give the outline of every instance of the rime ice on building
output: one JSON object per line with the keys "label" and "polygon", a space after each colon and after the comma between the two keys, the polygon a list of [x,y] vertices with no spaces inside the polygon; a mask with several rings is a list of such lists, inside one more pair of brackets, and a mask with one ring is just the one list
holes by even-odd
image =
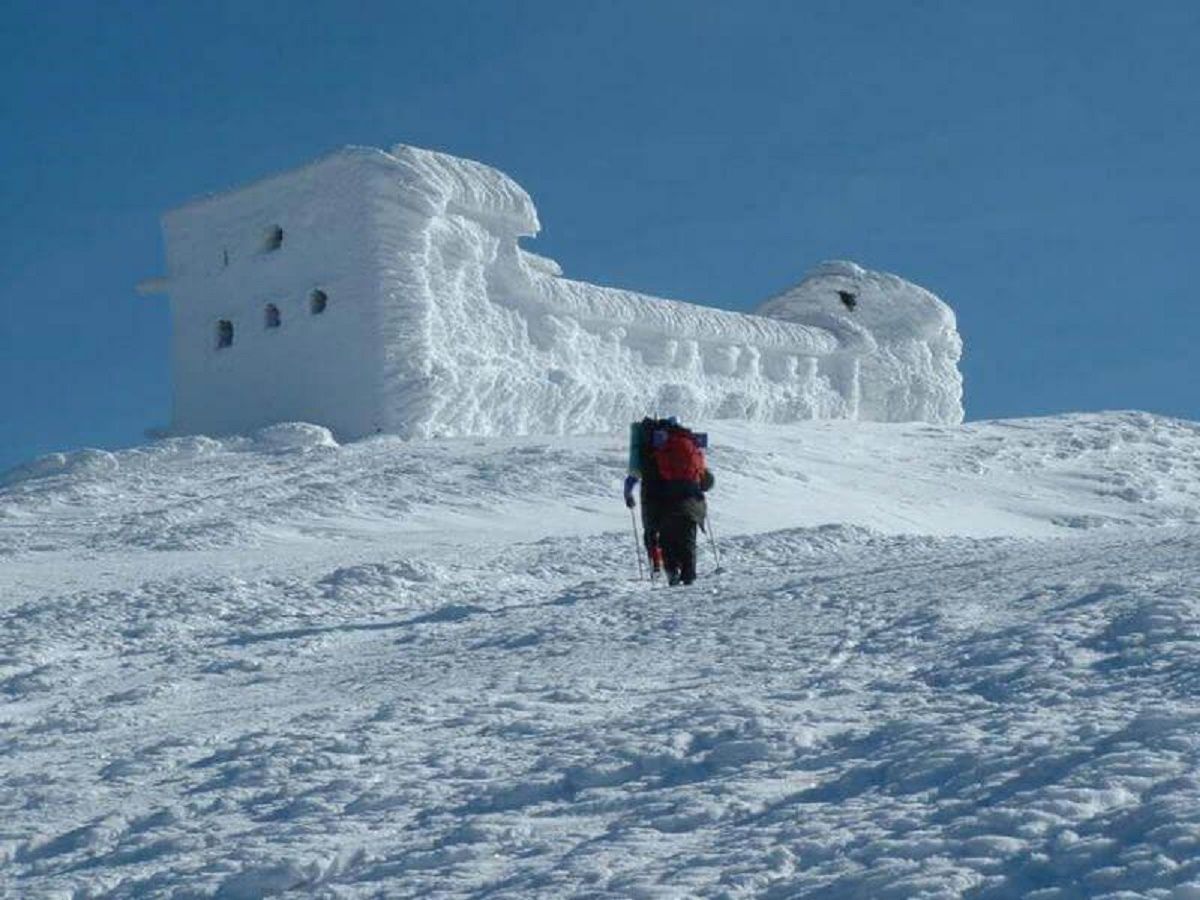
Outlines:
{"label": "rime ice on building", "polygon": [[[768,421],[837,417],[954,422],[962,419],[958,336],[950,307],[916,286],[848,264],[830,264],[762,308],[765,315],[744,315],[565,279],[556,263],[518,246],[540,230],[536,210],[524,189],[496,169],[443,154],[398,145],[390,151],[346,147],[302,168],[173,210],[164,217],[168,273],[162,284],[170,295],[172,317],[173,433],[236,433],[279,421],[302,420],[330,426],[343,440],[381,431],[411,436],[614,431],[647,412],[672,413],[693,421],[732,417]],[[859,301],[849,310],[838,292],[853,292]]]}

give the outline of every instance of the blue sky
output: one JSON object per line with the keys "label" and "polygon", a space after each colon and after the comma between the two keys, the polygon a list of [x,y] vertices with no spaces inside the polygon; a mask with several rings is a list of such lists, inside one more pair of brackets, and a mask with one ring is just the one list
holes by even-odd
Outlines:
{"label": "blue sky", "polygon": [[168,315],[164,299],[137,297],[133,284],[163,270],[159,214],[185,200],[307,161],[337,145],[411,143],[482,160],[514,176],[535,198],[545,230],[529,247],[559,260],[569,276],[742,310],[795,282],[821,258],[847,258],[918,281],[954,305],[965,340],[966,407],[971,419],[1133,407],[1200,420],[1193,359],[1200,327],[1193,294],[1200,199],[1200,4],[1192,2],[678,2],[662,0],[334,3],[18,2],[6,4],[0,30],[5,135],[0,144],[0,380],[0,468],[55,448],[131,446],[169,419]]}

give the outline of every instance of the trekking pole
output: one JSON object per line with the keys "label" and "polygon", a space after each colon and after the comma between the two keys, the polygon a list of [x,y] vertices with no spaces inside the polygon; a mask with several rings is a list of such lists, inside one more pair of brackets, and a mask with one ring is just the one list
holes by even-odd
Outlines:
{"label": "trekking pole", "polygon": [[717,542],[715,536],[715,532],[713,528],[711,516],[706,516],[705,529],[709,537],[712,550],[716,564],[714,574],[719,574],[723,572],[721,565]]}
{"label": "trekking pole", "polygon": [[629,508],[635,544],[635,555],[637,560],[639,576],[637,580],[644,580],[644,569],[642,561],[642,556],[641,543],[638,534],[636,519],[633,508]]}

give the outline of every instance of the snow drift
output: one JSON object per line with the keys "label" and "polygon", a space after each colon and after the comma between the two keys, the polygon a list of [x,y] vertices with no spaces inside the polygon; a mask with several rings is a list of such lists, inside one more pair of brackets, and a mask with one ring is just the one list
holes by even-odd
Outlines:
{"label": "snow drift", "polygon": [[616,436],[407,440],[388,435],[338,446],[324,428],[292,425],[224,439],[181,437],[126,451],[53,454],[0,479],[0,897],[597,898],[1185,898],[1200,895],[1200,425],[1127,412],[951,426],[827,421],[781,425],[723,422],[710,450],[718,481],[711,498],[724,572],[706,554],[696,586],[670,589],[638,581],[627,512],[619,497],[626,450]]}
{"label": "snow drift", "polygon": [[347,147],[298,170],[182,207],[164,217],[173,319],[174,433],[241,433],[282,420],[311,421],[331,427],[340,440],[383,431],[407,436],[612,432],[650,411],[696,420],[725,419],[778,422],[823,418],[957,422],[962,420],[957,334],[950,309],[927,292],[898,278],[843,265],[836,285],[852,280],[863,294],[858,310],[837,310],[834,280],[812,278],[753,316],[569,280],[558,264],[518,245],[541,228],[529,195],[507,175],[480,163],[401,145],[388,151]]}

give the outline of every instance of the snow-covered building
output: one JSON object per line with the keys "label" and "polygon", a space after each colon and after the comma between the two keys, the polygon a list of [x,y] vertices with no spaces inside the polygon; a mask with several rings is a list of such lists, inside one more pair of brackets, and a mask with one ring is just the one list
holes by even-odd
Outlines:
{"label": "snow-covered building", "polygon": [[349,146],[298,169],[180,207],[164,215],[168,274],[152,287],[168,291],[172,308],[173,433],[232,433],[292,419],[328,425],[342,439],[384,431],[409,436],[603,432],[650,412],[671,413],[692,421],[731,418],[770,421],[822,418],[961,421],[961,379],[956,365],[961,347],[950,307],[917,286],[846,263],[826,264],[796,288],[770,301],[753,316],[568,280],[557,264],[518,245],[539,231],[538,215],[528,194],[508,176],[480,163],[402,145],[387,151]]}

